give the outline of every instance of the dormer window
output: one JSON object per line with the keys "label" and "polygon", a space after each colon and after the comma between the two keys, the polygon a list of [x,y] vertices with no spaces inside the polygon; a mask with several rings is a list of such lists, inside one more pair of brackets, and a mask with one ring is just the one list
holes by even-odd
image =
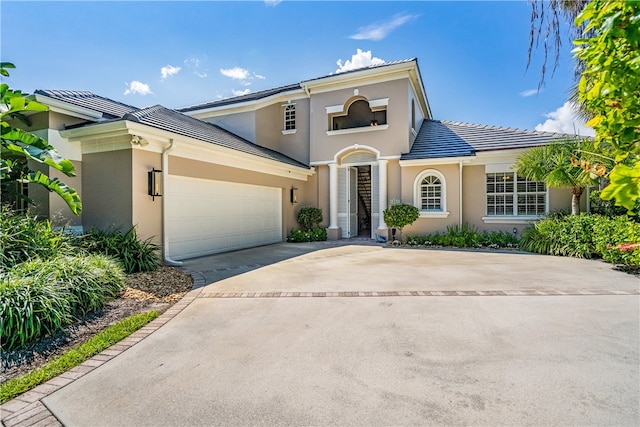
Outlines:
{"label": "dormer window", "polygon": [[296,127],[296,117],[295,104],[286,104],[284,110],[284,132],[291,131],[295,131]]}

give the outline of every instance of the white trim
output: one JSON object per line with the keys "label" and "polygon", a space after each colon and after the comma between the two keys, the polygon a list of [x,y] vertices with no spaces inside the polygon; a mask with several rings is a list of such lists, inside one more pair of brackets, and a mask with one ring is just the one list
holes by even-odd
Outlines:
{"label": "white trim", "polygon": [[506,224],[529,224],[544,218],[544,216],[483,216],[482,219],[484,223],[493,224],[499,223]]}
{"label": "white trim", "polygon": [[36,101],[48,106],[51,111],[73,116],[87,120],[96,121],[103,117],[103,113],[87,108],[78,106],[43,95],[37,93],[35,96]]}
{"label": "white trim", "polygon": [[338,105],[329,106],[325,107],[326,113],[329,114],[341,113],[344,112],[344,105],[342,104]]}
{"label": "white trim", "polygon": [[383,107],[388,107],[389,98],[379,98],[381,99],[376,99],[368,101],[370,109],[376,108]]}
{"label": "white trim", "polygon": [[[330,160],[318,161],[310,162],[310,166],[320,166],[327,165],[336,161],[337,160],[334,159]],[[402,156],[398,155],[386,156],[382,156],[378,155],[378,160],[397,160]],[[374,151],[378,151],[376,150],[375,150],[370,147],[365,148]],[[357,146],[360,148],[364,148],[366,146]]]}
{"label": "white trim", "polygon": [[399,162],[401,167],[422,166],[442,165],[449,164],[458,164],[461,162],[464,164],[470,164],[474,156],[462,156],[460,157],[448,157],[429,159],[423,159],[401,160]]}
{"label": "white trim", "polygon": [[326,131],[326,135],[331,136],[346,134],[350,134],[354,133],[365,132],[377,131],[386,130],[390,127],[387,123],[386,125],[368,126],[352,128],[337,130]]}
{"label": "white trim", "polygon": [[288,130],[284,130],[282,131],[282,135],[286,135],[295,134],[297,131],[297,129],[292,129]]}
{"label": "white trim", "polygon": [[328,163],[339,163],[339,160],[342,156],[350,151],[370,151],[376,154],[376,160],[380,159],[380,151],[370,146],[357,144],[345,147],[337,152],[336,153],[333,160]]}
{"label": "white trim", "polygon": [[430,218],[434,219],[443,218],[448,218],[451,212],[447,211],[440,212],[438,211],[420,211],[419,216],[421,218]]}
{"label": "white trim", "polygon": [[[445,219],[449,214],[446,202],[446,180],[444,174],[435,169],[425,169],[418,174],[415,179],[413,185],[413,205],[420,210],[420,217],[438,217],[433,214],[437,214],[441,215],[446,214]],[[441,209],[437,211],[433,210],[421,210],[421,202],[420,191],[421,181],[427,176],[435,176],[441,181],[441,195],[440,199]]]}
{"label": "white trim", "polygon": [[[198,109],[186,112],[180,112],[183,114],[198,118],[207,117],[213,117],[235,113],[254,111],[273,104],[277,102],[284,102],[295,99],[306,99],[310,96],[301,88],[299,89],[294,89],[256,100],[250,100],[242,102],[232,103],[224,105]],[[192,105],[179,108],[196,108],[198,105]],[[301,96],[294,96],[298,94]]]}

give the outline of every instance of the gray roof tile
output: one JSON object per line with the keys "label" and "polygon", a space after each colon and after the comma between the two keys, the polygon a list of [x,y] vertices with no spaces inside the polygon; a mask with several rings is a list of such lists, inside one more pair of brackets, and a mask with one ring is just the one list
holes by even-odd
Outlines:
{"label": "gray roof tile", "polygon": [[526,148],[547,144],[552,141],[560,138],[573,136],[555,133],[534,131],[503,127],[480,125],[456,122],[433,120],[425,120],[421,127],[410,151],[401,156],[401,160],[430,159],[437,158],[474,156],[477,152],[509,149]]}
{"label": "gray roof tile", "polygon": [[119,102],[95,94],[91,92],[85,91],[53,90],[36,90],[35,94],[46,96],[50,98],[62,101],[98,112],[102,113],[105,119],[119,118],[126,114],[139,108]]}
{"label": "gray roof tile", "polygon": [[164,107],[159,104],[148,108],[138,110],[125,114],[122,119],[144,124],[156,128],[235,150],[263,158],[272,160],[298,167],[309,168],[309,166],[280,153],[254,144],[217,126]]}

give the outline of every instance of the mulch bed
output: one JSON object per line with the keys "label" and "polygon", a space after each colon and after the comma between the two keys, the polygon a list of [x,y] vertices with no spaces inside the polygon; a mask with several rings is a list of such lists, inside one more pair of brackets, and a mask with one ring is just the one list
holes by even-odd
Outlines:
{"label": "mulch bed", "polygon": [[173,267],[163,266],[152,272],[136,273],[128,276],[125,290],[119,297],[109,303],[100,311],[91,313],[80,319],[55,335],[44,338],[34,343],[30,347],[10,352],[2,351],[2,372],[0,376],[0,383],[41,367],[53,358],[86,341],[109,326],[135,314],[155,310],[163,312],[182,298],[192,288],[192,279],[190,275]]}

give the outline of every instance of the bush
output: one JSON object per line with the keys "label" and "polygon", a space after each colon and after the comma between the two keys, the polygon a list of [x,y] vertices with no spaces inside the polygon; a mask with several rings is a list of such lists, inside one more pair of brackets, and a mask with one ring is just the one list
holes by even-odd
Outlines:
{"label": "bush", "polygon": [[511,233],[504,231],[485,231],[479,232],[474,226],[467,223],[462,223],[464,224],[448,226],[446,232],[437,232],[422,236],[411,236],[407,238],[407,244],[411,245],[434,246],[445,246],[466,247],[475,248],[484,246],[493,248],[506,247],[517,247],[519,242],[517,238]]}
{"label": "bush", "polygon": [[292,230],[290,235],[288,236],[287,241],[295,243],[304,242],[327,241],[327,233],[325,228],[317,227],[309,231],[297,230]]}
{"label": "bush", "polygon": [[3,348],[7,350],[26,345],[33,340],[52,333],[69,323],[77,316],[100,308],[110,299],[116,296],[124,287],[125,278],[121,267],[116,261],[102,255],[82,255],[73,257],[64,255],[56,258],[28,261],[17,266],[3,275],[0,281],[0,336]]}
{"label": "bush", "polygon": [[624,247],[626,246],[640,242],[640,224],[630,220],[625,216],[617,217],[598,221],[594,226],[594,241],[596,249],[602,258],[607,262],[618,265],[635,268],[640,268],[640,247]]}
{"label": "bush", "polygon": [[520,243],[520,247],[525,250],[543,254],[589,258],[598,255],[593,240],[593,229],[595,222],[604,217],[583,213],[575,216],[566,216],[559,218],[546,218],[524,229]]}
{"label": "bush", "polygon": [[36,217],[28,214],[16,213],[6,206],[1,206],[0,211],[0,271],[6,271],[14,266],[30,259],[39,258],[47,258],[62,253],[72,253],[72,248],[70,242],[70,237],[61,232],[52,230],[50,220],[40,220]]}
{"label": "bush", "polygon": [[412,205],[404,204],[396,204],[383,211],[384,220],[387,226],[393,228],[397,228],[401,230],[404,226],[412,224],[419,216],[419,212],[418,208]]}
{"label": "bush", "polygon": [[0,339],[3,350],[9,350],[26,345],[33,340],[45,335],[54,333],[72,320],[69,297],[55,282],[42,281],[35,277],[11,277],[5,274],[0,280]]}
{"label": "bush", "polygon": [[611,218],[601,215],[583,214],[576,216],[568,216],[561,218],[548,218],[540,221],[524,230],[520,244],[524,250],[545,254],[587,258],[600,257],[607,262],[633,268],[640,268],[640,247],[632,246],[640,242],[640,224],[632,221],[626,216],[620,216]]}
{"label": "bush", "polygon": [[143,271],[154,271],[161,263],[159,255],[159,246],[153,243],[151,238],[144,240],[139,240],[134,226],[125,233],[123,235],[119,228],[111,228],[104,230],[93,228],[85,235],[77,238],[77,245],[91,253],[99,253],[114,257],[121,262],[127,274],[130,274]]}
{"label": "bush", "polygon": [[[614,200],[604,200],[600,198],[601,190],[596,190],[589,193],[589,197],[591,213],[605,216],[613,218],[613,217],[626,216],[627,214],[627,209],[620,206],[615,206]],[[640,199],[638,199],[633,210],[634,215],[628,218],[634,221],[640,221]]]}
{"label": "bush", "polygon": [[312,207],[302,207],[297,216],[297,221],[300,225],[304,231],[309,231],[314,229],[318,227],[323,220],[322,210],[318,208]]}

